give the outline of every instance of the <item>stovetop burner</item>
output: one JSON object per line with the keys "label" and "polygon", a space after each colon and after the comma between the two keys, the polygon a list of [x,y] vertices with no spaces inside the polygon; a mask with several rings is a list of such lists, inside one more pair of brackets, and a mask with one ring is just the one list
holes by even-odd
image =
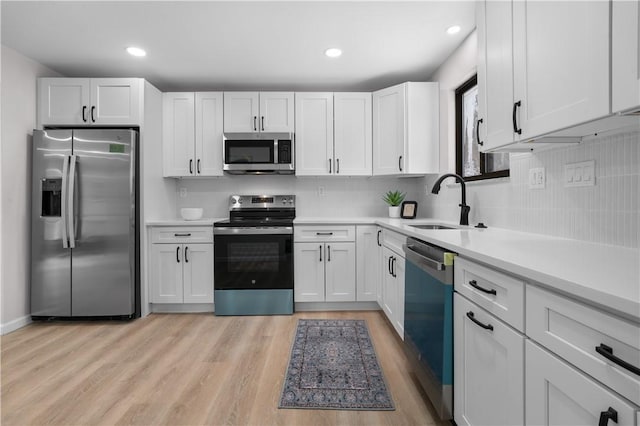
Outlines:
{"label": "stovetop burner", "polygon": [[293,221],[295,217],[295,195],[234,195],[230,197],[230,219],[214,223],[214,227],[289,227],[293,225]]}

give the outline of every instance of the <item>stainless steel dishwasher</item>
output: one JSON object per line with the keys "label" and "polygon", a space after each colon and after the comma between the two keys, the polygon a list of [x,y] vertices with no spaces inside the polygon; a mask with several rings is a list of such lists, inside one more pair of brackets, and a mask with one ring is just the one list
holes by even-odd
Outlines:
{"label": "stainless steel dishwasher", "polygon": [[453,382],[453,261],[455,254],[410,236],[403,247],[406,259],[405,270],[405,306],[404,336],[405,350],[413,367],[414,372],[441,419],[452,419]]}

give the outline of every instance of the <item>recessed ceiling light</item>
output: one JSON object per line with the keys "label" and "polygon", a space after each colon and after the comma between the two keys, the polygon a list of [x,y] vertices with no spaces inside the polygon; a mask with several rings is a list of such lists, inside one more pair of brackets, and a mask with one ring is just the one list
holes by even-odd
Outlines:
{"label": "recessed ceiling light", "polygon": [[331,58],[336,58],[342,55],[342,50],[338,48],[330,48],[325,51],[325,55]]}
{"label": "recessed ceiling light", "polygon": [[461,28],[459,25],[455,25],[450,27],[445,31],[449,34],[452,35],[457,33],[460,32]]}
{"label": "recessed ceiling light", "polygon": [[146,56],[146,51],[140,48],[136,47],[128,47],[126,50],[130,55],[138,57],[142,57]]}

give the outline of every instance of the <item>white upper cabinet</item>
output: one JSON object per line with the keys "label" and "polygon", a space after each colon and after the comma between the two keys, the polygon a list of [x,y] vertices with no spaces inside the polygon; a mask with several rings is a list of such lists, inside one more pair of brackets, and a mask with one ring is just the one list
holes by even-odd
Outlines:
{"label": "white upper cabinet", "polygon": [[409,82],[373,92],[373,175],[418,175],[439,172],[439,95],[438,83]]}
{"label": "white upper cabinet", "polygon": [[[609,3],[602,1],[559,1],[551,2],[529,1],[482,1],[477,3],[479,110],[481,150],[490,151],[517,142],[529,140],[604,117],[610,113],[609,98],[610,72]],[[581,129],[573,133],[567,133],[563,136],[583,136]]]}
{"label": "white upper cabinet", "polygon": [[640,16],[640,1],[614,0],[612,8],[612,112],[618,112],[640,109],[640,32],[639,26]]}
{"label": "white upper cabinet", "polygon": [[296,162],[296,175],[303,176],[321,176],[333,174],[334,169],[333,160],[334,150],[333,111],[333,93],[307,93],[297,92],[295,96]]}
{"label": "white upper cabinet", "polygon": [[370,176],[372,172],[372,98],[371,93],[334,93],[334,146],[335,174],[349,176]]}
{"label": "white upper cabinet", "polygon": [[222,143],[223,99],[222,92],[171,92],[163,94],[163,143],[164,177],[222,176]]}
{"label": "white upper cabinet", "polygon": [[340,176],[370,176],[372,159],[371,94],[356,92],[348,93],[314,92],[302,93],[298,92],[295,99],[296,145],[296,175],[317,176],[335,175]]}
{"label": "white upper cabinet", "polygon": [[38,82],[38,126],[61,125],[77,125],[84,126],[95,125],[108,126],[123,125],[140,126],[142,114],[141,114],[143,90],[142,80],[137,78],[99,78],[95,79],[81,78],[40,78]]}
{"label": "white upper cabinet", "polygon": [[269,132],[294,132],[294,92],[224,92],[224,132],[244,132],[248,133]]}

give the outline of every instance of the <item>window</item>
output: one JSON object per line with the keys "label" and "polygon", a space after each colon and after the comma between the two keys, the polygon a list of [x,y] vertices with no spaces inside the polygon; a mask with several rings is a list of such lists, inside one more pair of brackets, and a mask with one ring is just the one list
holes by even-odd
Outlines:
{"label": "window", "polygon": [[487,154],[481,153],[477,138],[478,110],[478,97],[477,75],[473,77],[460,86],[455,92],[456,122],[456,173],[463,177],[466,181],[478,180],[509,176],[509,153]]}

